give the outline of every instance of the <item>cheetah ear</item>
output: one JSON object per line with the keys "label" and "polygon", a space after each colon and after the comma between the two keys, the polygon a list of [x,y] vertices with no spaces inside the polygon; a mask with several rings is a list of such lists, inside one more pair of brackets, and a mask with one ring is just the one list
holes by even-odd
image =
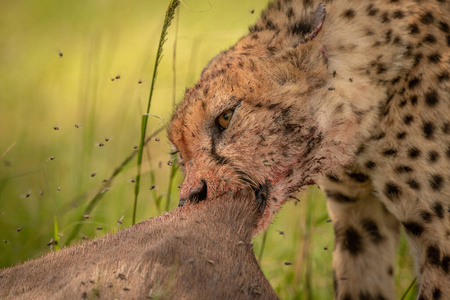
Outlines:
{"label": "cheetah ear", "polygon": [[311,28],[313,28],[313,30],[310,34],[311,38],[315,37],[319,31],[322,27],[323,21],[325,21],[325,17],[327,13],[327,11],[324,4],[323,3],[319,3],[319,4],[314,12],[314,15],[311,24]]}
{"label": "cheetah ear", "polygon": [[324,4],[323,3],[319,3],[314,13],[311,23],[312,32],[307,35],[305,39],[305,41],[314,38],[321,29],[326,16],[326,8]]}

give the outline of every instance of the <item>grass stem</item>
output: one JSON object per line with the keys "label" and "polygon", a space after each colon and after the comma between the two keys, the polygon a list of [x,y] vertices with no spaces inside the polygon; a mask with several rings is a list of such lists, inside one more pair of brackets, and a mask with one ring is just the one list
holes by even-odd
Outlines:
{"label": "grass stem", "polygon": [[263,256],[265,246],[268,233],[268,230],[264,230],[266,231],[264,232],[262,242],[261,247],[258,258],[258,262],[261,267],[262,256]]}
{"label": "grass stem", "polygon": [[[418,278],[414,278],[414,279],[408,287],[402,296],[401,300],[405,300],[407,296],[416,283],[417,279]],[[412,296],[411,298],[413,298]]]}
{"label": "grass stem", "polygon": [[167,39],[167,31],[174,17],[175,11],[178,6],[180,2],[177,0],[171,0],[168,7],[164,20],[155,61],[155,62],[149,96],[146,114],[143,115],[141,129],[141,138],[138,152],[137,167],[138,165],[137,171],[135,187],[134,194],[134,204],[132,220],[132,224],[135,225],[137,205],[139,193],[140,185],[141,170],[142,160],[142,156],[147,127],[148,119],[153,93],[157,75],[158,66],[161,61],[163,52],[163,46]]}

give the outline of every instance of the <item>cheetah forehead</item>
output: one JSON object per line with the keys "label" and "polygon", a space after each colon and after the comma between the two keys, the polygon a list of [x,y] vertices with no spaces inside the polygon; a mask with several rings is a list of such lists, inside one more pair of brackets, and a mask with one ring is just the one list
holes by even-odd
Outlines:
{"label": "cheetah forehead", "polygon": [[[172,123],[177,123],[187,115],[193,115],[213,118],[225,110],[235,106],[238,102],[243,101],[256,105],[260,103],[270,103],[272,98],[280,98],[280,94],[289,94],[295,88],[296,96],[305,94],[323,80],[310,71],[310,66],[301,67],[304,58],[298,56],[291,51],[302,53],[301,49],[281,51],[276,55],[269,56],[265,55],[258,55],[258,51],[252,48],[244,49],[247,39],[241,39],[235,46],[213,58],[203,71],[200,80],[191,88],[186,91],[184,99],[176,109],[172,119]],[[323,71],[318,67],[315,72]],[[303,55],[308,57],[308,52]]]}

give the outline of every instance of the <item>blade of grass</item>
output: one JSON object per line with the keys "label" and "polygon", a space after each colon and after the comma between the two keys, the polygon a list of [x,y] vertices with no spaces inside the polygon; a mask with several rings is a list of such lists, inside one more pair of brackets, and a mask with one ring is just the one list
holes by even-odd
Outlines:
{"label": "blade of grass", "polygon": [[13,142],[0,156],[0,160],[3,159],[4,156],[15,146],[16,142]]}
{"label": "blade of grass", "polygon": [[163,46],[167,39],[167,31],[170,25],[175,13],[176,9],[180,3],[179,0],[171,0],[168,7],[164,20],[160,38],[159,43],[158,50],[156,56],[149,96],[146,114],[144,114],[142,118],[141,133],[141,138],[139,147],[138,152],[137,167],[137,171],[135,187],[134,192],[134,203],[132,220],[132,224],[135,225],[136,216],[137,204],[140,186],[140,182],[142,159],[144,143],[145,139],[149,113],[157,74],[157,70],[160,62],[162,58],[163,50]]}
{"label": "blade of grass", "polygon": [[401,299],[401,300],[405,300],[409,292],[411,291],[415,284],[417,280],[417,278],[414,278],[414,279],[408,287],[404,293]]}
{"label": "blade of grass", "polygon": [[168,211],[169,209],[170,201],[171,197],[172,187],[174,180],[173,180],[178,170],[177,164],[174,162],[173,162],[171,167],[171,171],[169,181],[167,196],[167,200],[166,204],[165,211]]}
{"label": "blade of grass", "polygon": [[306,209],[304,221],[303,225],[301,227],[305,229],[302,234],[302,245],[298,250],[297,259],[295,267],[294,278],[294,284],[299,285],[303,282],[305,283],[301,292],[302,294],[302,299],[313,299],[312,290],[312,282],[311,259],[310,254],[312,242],[313,232],[314,209],[315,205],[315,200],[317,196],[317,187],[311,186],[308,193],[306,204]]}
{"label": "blade of grass", "polygon": [[268,232],[268,230],[264,230],[266,231],[264,232],[262,241],[261,248],[259,253],[258,262],[260,266],[261,264],[262,258],[264,251],[265,246]]}
{"label": "blade of grass", "polygon": [[[85,209],[79,220],[65,242],[65,245],[68,245],[78,234],[81,228],[85,221],[84,215],[90,215],[93,209],[95,208],[114,178],[118,175],[129,162],[131,162],[138,152],[139,151],[135,150],[128,156],[122,162],[113,172],[109,178],[107,183],[105,183],[95,196],[89,202],[89,203]],[[145,140],[144,145],[145,145],[154,137],[163,130],[166,128],[163,126],[159,128],[154,132]]]}
{"label": "blade of grass", "polygon": [[[173,53],[172,60],[172,72],[173,76],[172,81],[172,107],[174,108],[175,107],[176,99],[176,53],[178,32],[179,22],[179,14],[180,13],[176,14],[174,33]],[[169,209],[171,198],[173,181],[177,171],[178,171],[178,165],[174,161],[172,165],[170,174],[169,181],[165,211],[168,211]]]}
{"label": "blade of grass", "polygon": [[173,109],[175,107],[176,99],[176,64],[177,44],[178,36],[179,18],[180,14],[178,13],[176,14],[175,27],[173,49],[173,62],[172,69],[173,75],[172,86],[173,84],[172,91],[172,105]]}
{"label": "blade of grass", "polygon": [[56,251],[60,249],[60,236],[58,234],[59,232],[57,218],[58,217],[54,216],[54,241],[56,242],[54,246],[54,248]]}

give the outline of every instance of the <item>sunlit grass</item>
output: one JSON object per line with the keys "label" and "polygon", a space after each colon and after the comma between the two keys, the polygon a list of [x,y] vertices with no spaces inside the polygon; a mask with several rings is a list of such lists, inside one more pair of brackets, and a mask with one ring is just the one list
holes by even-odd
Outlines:
{"label": "sunlit grass", "polygon": [[[44,0],[33,2],[10,1],[2,4],[0,34],[0,87],[2,91],[0,105],[0,267],[12,265],[57,248],[48,242],[52,239],[60,245],[113,232],[132,224],[136,172],[136,148],[140,145],[141,117],[146,111],[157,49],[164,17],[169,1],[121,1],[113,2],[85,1],[65,2]],[[168,164],[172,159],[164,131],[157,131],[169,121],[175,99],[181,101],[186,86],[190,87],[198,80],[200,72],[211,58],[234,43],[256,19],[266,1],[186,1],[179,8],[178,32],[170,26],[154,92],[150,113],[160,118],[149,118],[146,146],[142,155],[141,188],[135,216],[138,222],[172,209],[176,206],[182,177],[173,165]],[[303,193],[301,201],[288,203],[268,230],[261,265],[281,299],[330,299],[332,295],[331,258],[333,246],[332,227],[328,220],[323,194],[313,187],[311,194]],[[411,262],[404,237],[400,243],[397,271],[397,295],[401,295],[411,281]],[[256,256],[260,254],[263,235],[255,239]],[[175,82],[173,74],[174,41],[176,41]]]}

